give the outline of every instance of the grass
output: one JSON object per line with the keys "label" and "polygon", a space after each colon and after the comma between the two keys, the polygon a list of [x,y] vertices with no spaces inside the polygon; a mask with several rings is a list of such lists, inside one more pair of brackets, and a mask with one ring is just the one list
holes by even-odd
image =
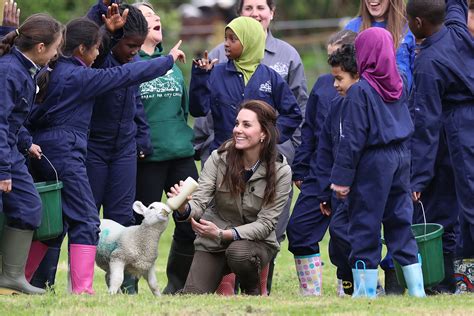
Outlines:
{"label": "grass", "polygon": [[[287,249],[287,242],[284,242],[276,263],[272,293],[270,297],[223,297],[215,295],[191,296],[169,296],[153,297],[144,280],[140,280],[138,296],[128,296],[124,295],[108,296],[103,271],[96,267],[94,286],[97,295],[69,295],[66,290],[67,255],[66,251],[62,251],[57,277],[55,293],[50,292],[43,296],[0,296],[0,315],[169,315],[320,315],[332,314],[341,315],[474,315],[474,295],[442,295],[420,299],[405,296],[393,297],[382,297],[375,300],[343,298],[336,297],[336,288],[335,269],[329,261],[327,251],[328,237],[321,243],[322,257],[325,262],[323,273],[323,297],[300,297],[292,254]],[[159,244],[159,255],[156,266],[156,271],[160,288],[164,288],[166,283],[165,268],[173,230],[173,224],[171,221]]]}

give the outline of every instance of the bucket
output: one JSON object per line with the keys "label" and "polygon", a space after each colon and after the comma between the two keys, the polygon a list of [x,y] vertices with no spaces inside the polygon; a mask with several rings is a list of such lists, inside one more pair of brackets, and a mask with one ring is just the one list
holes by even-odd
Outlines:
{"label": "bucket", "polygon": [[[424,220],[425,224],[414,224],[411,228],[418,246],[421,265],[422,267],[423,279],[425,288],[434,286],[441,282],[444,278],[444,265],[442,239],[443,232],[444,230],[442,225],[434,223],[426,223],[426,219],[423,205],[420,200],[419,202],[423,212]],[[403,273],[402,268],[395,259],[394,263],[397,279],[399,284],[407,288]]]}
{"label": "bucket", "polygon": [[[59,236],[63,231],[62,209],[61,196],[61,189],[63,186],[62,182],[58,180],[57,173],[50,161],[43,154],[42,157],[46,158],[46,159],[53,169],[56,175],[56,181],[40,182],[34,184],[40,196],[42,204],[42,218],[40,227],[34,231],[33,240],[45,240],[54,238]],[[5,217],[3,212],[0,212],[0,239],[3,232],[3,227],[5,223]]]}

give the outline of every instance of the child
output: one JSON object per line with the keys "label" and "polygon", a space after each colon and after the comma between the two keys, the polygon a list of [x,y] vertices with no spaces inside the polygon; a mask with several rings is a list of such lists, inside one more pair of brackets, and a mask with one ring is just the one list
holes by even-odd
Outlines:
{"label": "child", "polygon": [[[317,150],[321,128],[331,106],[333,99],[337,97],[337,91],[334,87],[334,78],[332,74],[327,74],[321,76],[314,85],[307,103],[304,123],[302,129],[302,143],[297,149],[292,167],[293,173],[293,181],[301,190],[288,224],[287,230],[290,252],[294,253],[297,273],[300,281],[300,292],[304,295],[321,295],[321,260],[319,256],[319,243],[323,238],[328,226],[330,217],[321,213],[319,209],[319,202],[316,196],[316,188],[319,181],[315,175]],[[357,34],[348,30],[344,30],[332,35],[328,42],[328,51],[329,55],[345,44],[353,42]],[[300,277],[304,267],[310,263],[315,264],[313,268],[307,269],[312,272],[312,276],[317,278],[307,283],[307,277]]]}
{"label": "child", "polygon": [[413,212],[409,186],[410,156],[406,143],[414,129],[406,102],[406,92],[396,66],[392,37],[389,32],[381,28],[369,28],[359,34],[355,41],[356,57],[360,80],[349,89],[343,104],[343,118],[341,122],[341,138],[330,177],[331,187],[340,198],[347,198],[349,223],[348,232],[351,248],[350,263],[353,268],[354,288],[353,297],[367,296],[372,298],[376,296],[377,279],[381,253],[380,234],[382,222],[386,242],[394,257],[402,267],[410,295],[421,297],[425,295],[423,288],[423,278],[417,254],[418,250],[411,228]]}
{"label": "child", "polygon": [[[164,74],[173,66],[174,60],[185,55],[175,46],[167,57],[158,58],[151,61],[135,63],[107,69],[90,69],[97,56],[100,43],[99,26],[85,17],[68,22],[64,51],[65,57],[60,57],[55,65],[50,65],[52,71],[45,73],[50,76],[40,93],[42,97],[41,104],[36,106],[29,120],[29,126],[32,132],[34,141],[41,146],[45,154],[56,168],[59,179],[63,182],[62,199],[64,225],[64,234],[68,233],[72,293],[93,293],[94,262],[99,230],[99,217],[90,186],[86,170],[87,135],[95,99],[98,95],[120,88],[138,84]],[[120,29],[125,23],[127,10],[122,18],[118,12],[118,7],[114,4],[109,9],[106,24],[110,32]],[[50,180],[55,178],[54,173],[46,162],[31,164],[39,180]],[[46,242],[49,246],[58,250],[54,262],[48,262],[49,270],[53,267],[54,272],[45,274],[54,276],[59,256],[59,251],[64,235]]]}
{"label": "child", "polygon": [[[32,294],[44,294],[45,290],[31,286],[25,278],[25,269],[34,231],[39,227],[41,220],[41,201],[25,163],[25,159],[17,148],[18,134],[24,129],[23,124],[29,114],[37,91],[36,76],[40,68],[46,65],[56,55],[62,40],[63,27],[59,22],[45,14],[36,14],[29,17],[17,30],[7,34],[0,45],[0,103],[1,107],[0,116],[0,183],[2,210],[6,217],[6,223],[0,245],[0,293],[5,294],[19,293]],[[29,150],[38,160],[41,156],[41,148],[30,143]]]}
{"label": "child", "polygon": [[433,177],[438,148],[440,132],[444,130],[454,174],[456,194],[460,209],[461,234],[463,241],[462,258],[474,257],[474,204],[472,200],[474,188],[470,180],[474,175],[474,142],[472,126],[474,126],[474,82],[472,74],[474,67],[474,44],[466,24],[468,7],[465,0],[432,1],[428,2],[416,0],[408,2],[407,7],[409,26],[416,38],[421,41],[420,50],[415,62],[414,75],[415,90],[410,99],[410,104],[415,111],[414,118],[416,128],[412,140],[412,188],[414,200],[418,200]]}
{"label": "child", "polygon": [[215,65],[218,59],[208,60],[206,51],[204,58],[194,62],[190,87],[190,113],[194,116],[204,116],[211,110],[214,123],[214,139],[210,147],[211,151],[217,148],[231,136],[239,104],[245,99],[256,99],[265,101],[275,108],[279,113],[277,124],[280,134],[278,143],[282,143],[291,138],[294,131],[299,125],[301,121],[301,113],[294,96],[286,83],[276,71],[260,63],[264,53],[265,34],[260,23],[253,18],[245,17],[238,17],[228,24],[225,31],[226,35],[225,45],[228,63]]}
{"label": "child", "polygon": [[413,35],[410,31],[406,22],[405,11],[405,4],[404,0],[380,0],[376,1],[360,0],[359,16],[351,20],[344,28],[355,32],[359,32],[370,27],[379,27],[387,29],[391,33],[396,50],[396,55],[397,65],[400,71],[406,78],[408,82],[408,86],[411,87],[412,81],[413,64],[415,56],[415,39]]}

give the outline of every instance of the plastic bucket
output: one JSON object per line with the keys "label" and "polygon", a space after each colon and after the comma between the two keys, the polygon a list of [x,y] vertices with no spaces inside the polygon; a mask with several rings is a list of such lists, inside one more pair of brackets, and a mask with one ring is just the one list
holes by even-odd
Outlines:
{"label": "plastic bucket", "polygon": [[[436,285],[444,279],[444,263],[443,256],[442,237],[444,229],[442,225],[433,223],[427,223],[425,224],[418,224],[412,225],[412,230],[417,243],[421,260],[424,285],[426,287],[431,287]],[[394,264],[397,278],[399,284],[407,288],[402,269],[396,260],[394,260]]]}

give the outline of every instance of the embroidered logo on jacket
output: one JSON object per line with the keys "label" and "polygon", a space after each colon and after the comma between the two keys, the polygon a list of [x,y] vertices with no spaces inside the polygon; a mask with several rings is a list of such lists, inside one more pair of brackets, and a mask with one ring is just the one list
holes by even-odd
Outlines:
{"label": "embroidered logo on jacket", "polygon": [[271,93],[272,92],[272,88],[270,80],[269,80],[263,84],[260,85],[259,91],[266,92],[267,92]]}
{"label": "embroidered logo on jacket", "polygon": [[285,79],[287,76],[289,72],[289,64],[285,64],[280,62],[278,62],[273,65],[270,66],[270,69],[271,68],[277,72],[281,77]]}

